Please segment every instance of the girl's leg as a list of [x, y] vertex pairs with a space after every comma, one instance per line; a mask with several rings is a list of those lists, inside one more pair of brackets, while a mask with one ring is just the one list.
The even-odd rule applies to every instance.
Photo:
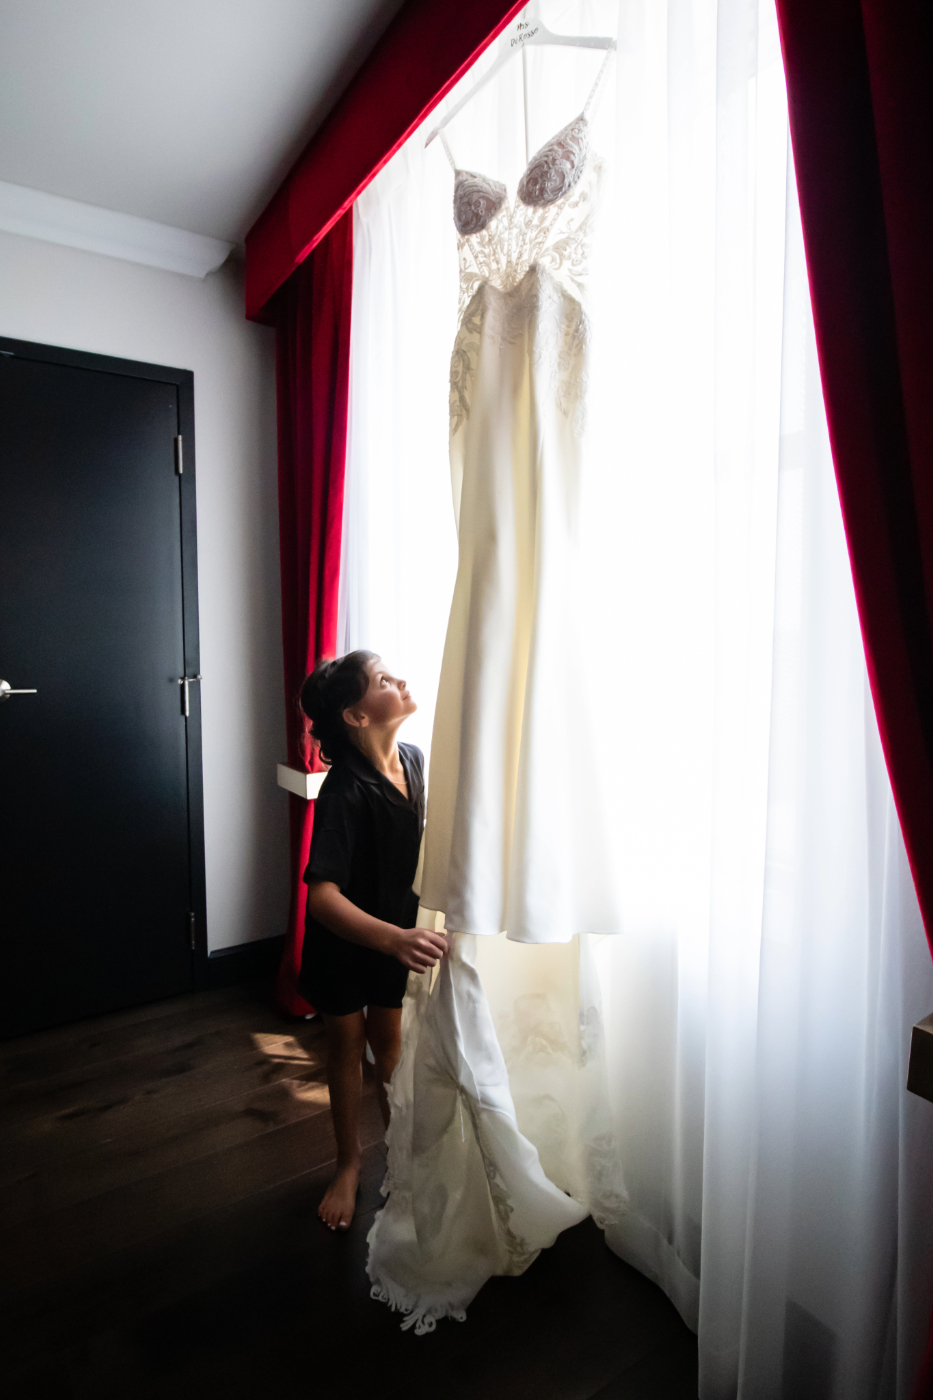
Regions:
[[372, 1050], [375, 1061], [376, 1091], [384, 1123], [388, 1128], [389, 1118], [389, 1107], [386, 1088], [398, 1061], [400, 1050], [401, 1010], [371, 1006], [367, 1010], [366, 1025], [366, 1037]]
[[328, 1045], [327, 1073], [331, 1113], [337, 1145], [337, 1165], [335, 1174], [319, 1207], [318, 1215], [329, 1228], [344, 1230], [348, 1228], [353, 1216], [359, 1179], [361, 1154], [359, 1131], [362, 1064], [366, 1035], [364, 1017], [361, 1011], [342, 1016], [324, 1016]]

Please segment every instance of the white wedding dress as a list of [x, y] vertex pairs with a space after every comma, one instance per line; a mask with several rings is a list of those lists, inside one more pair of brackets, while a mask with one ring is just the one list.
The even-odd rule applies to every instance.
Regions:
[[576, 518], [588, 346], [584, 296], [590, 224], [600, 177], [600, 163], [590, 155], [586, 109], [531, 158], [511, 204], [504, 184], [455, 167], [454, 218], [459, 237], [461, 301], [450, 376], [450, 457], [460, 559], [445, 647], [432, 743], [428, 811], [420, 875], [421, 925], [447, 930], [451, 950], [433, 974], [411, 975], [403, 1012], [402, 1057], [392, 1081], [385, 1205], [369, 1234], [372, 1295], [409, 1314], [404, 1325], [430, 1331], [440, 1316], [463, 1318], [468, 1303], [491, 1274], [518, 1274], [564, 1229], [592, 1214], [600, 1225], [618, 1219], [625, 1206], [606, 1098], [593, 937], [618, 930], [609, 860], [598, 839], [598, 755], [588, 741], [584, 698], [598, 680], [573, 647]]

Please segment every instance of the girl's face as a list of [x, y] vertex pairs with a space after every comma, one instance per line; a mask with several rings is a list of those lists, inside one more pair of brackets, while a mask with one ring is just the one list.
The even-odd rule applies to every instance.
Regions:
[[364, 722], [362, 727], [382, 727], [400, 723], [418, 708], [412, 697], [405, 681], [392, 675], [385, 666], [381, 658], [376, 657], [368, 665], [369, 682], [365, 694], [352, 711], [346, 713]]

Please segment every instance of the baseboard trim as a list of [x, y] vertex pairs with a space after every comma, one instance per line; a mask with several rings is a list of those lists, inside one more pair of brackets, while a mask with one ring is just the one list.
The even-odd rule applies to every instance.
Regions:
[[217, 989], [274, 976], [280, 964], [284, 945], [284, 934], [209, 952], [207, 959], [207, 989]]

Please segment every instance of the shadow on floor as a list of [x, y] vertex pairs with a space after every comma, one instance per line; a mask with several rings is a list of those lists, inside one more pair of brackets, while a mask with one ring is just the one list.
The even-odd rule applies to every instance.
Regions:
[[288, 1024], [269, 1006], [264, 987], [207, 993], [24, 1038], [0, 1047], [0, 1130], [5, 1145], [0, 1212], [0, 1249], [6, 1264], [0, 1320], [5, 1395], [12, 1400], [188, 1400], [295, 1400], [305, 1397], [345, 1400], [696, 1400], [696, 1342], [661, 1291], [610, 1253], [591, 1220], [566, 1233], [519, 1279], [494, 1279], [481, 1291], [464, 1324], [446, 1321], [425, 1338], [401, 1331], [399, 1317], [369, 1298], [365, 1238], [379, 1204], [385, 1157], [374, 1096], [368, 1091], [363, 1115], [367, 1145], [358, 1214], [347, 1236], [332, 1235], [315, 1218], [332, 1160], [321, 1029], [316, 1023]]

